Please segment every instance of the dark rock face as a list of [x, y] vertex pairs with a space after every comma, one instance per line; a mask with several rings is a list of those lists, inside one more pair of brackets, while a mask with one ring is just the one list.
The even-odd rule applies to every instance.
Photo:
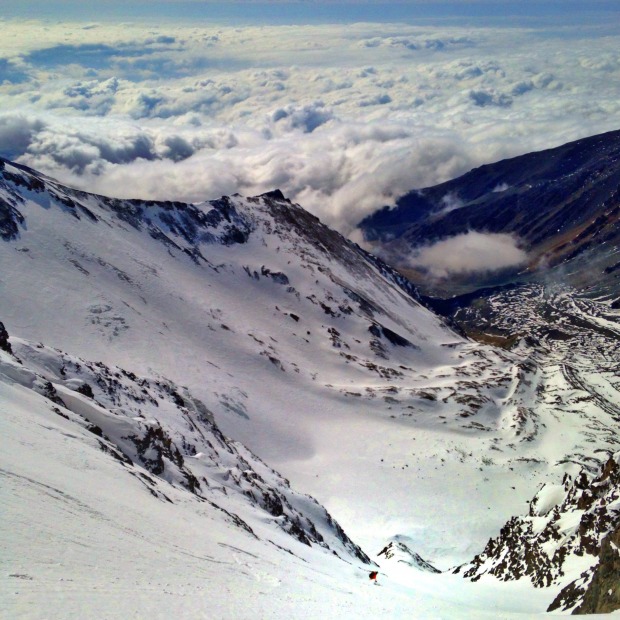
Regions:
[[76, 391], [90, 398], [94, 398], [94, 394], [92, 389], [90, 385], [86, 383], [85, 383], [79, 387]]
[[269, 269], [262, 265], [261, 270], [261, 274], [262, 276], [271, 278], [274, 282], [283, 285], [289, 285], [289, 278], [284, 273], [280, 272], [273, 272]]
[[620, 609], [620, 523], [614, 530], [604, 538], [601, 547], [599, 563], [595, 570], [591, 581], [583, 596], [583, 603], [572, 613], [577, 614], [608, 613]]
[[383, 337], [388, 340], [394, 346], [417, 348], [410, 341], [384, 326], [376, 323], [369, 326], [369, 332], [377, 338]]
[[4, 200], [0, 198], [0, 236], [3, 240], [8, 241], [15, 239], [19, 233], [19, 226], [23, 224], [24, 218], [15, 207]]
[[0, 349], [12, 354], [12, 349], [11, 345], [8, 340], [9, 335], [3, 323], [0, 321]]
[[620, 609], [620, 524], [617, 524], [614, 530], [602, 540], [598, 563], [582, 573], [579, 578], [573, 581], [563, 588], [546, 611], [566, 610], [573, 609], [573, 615], [580, 615], [596, 613], [608, 613]]
[[511, 518], [502, 529], [498, 537], [489, 541], [485, 549], [468, 564], [457, 568], [453, 572], [475, 581], [485, 574], [490, 574], [504, 582], [528, 577], [537, 588], [562, 584], [568, 559], [572, 557], [591, 558], [591, 569], [585, 571], [580, 578], [566, 585], [550, 606], [549, 611], [560, 609], [567, 611], [579, 605], [579, 613], [589, 613], [600, 605], [613, 605], [620, 600], [620, 581], [619, 577], [620, 559], [617, 545], [620, 541], [620, 452], [606, 462], [596, 476], [583, 471], [573, 480], [567, 474], [561, 485], [544, 486], [530, 503], [529, 515]]

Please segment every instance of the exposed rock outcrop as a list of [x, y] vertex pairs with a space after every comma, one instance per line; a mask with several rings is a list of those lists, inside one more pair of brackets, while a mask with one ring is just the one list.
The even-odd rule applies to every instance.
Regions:
[[12, 354], [12, 349], [11, 345], [9, 341], [9, 335], [3, 323], [0, 321], [0, 349], [8, 353]]
[[417, 553], [413, 551], [405, 544], [401, 541], [395, 540], [389, 543], [378, 553], [378, 557], [383, 556], [386, 560], [390, 560], [394, 562], [401, 563], [416, 569], [423, 571], [437, 574], [442, 572], [425, 560]]
[[553, 611], [557, 609], [570, 609], [581, 600], [579, 606], [574, 609], [573, 614], [578, 615], [596, 613], [608, 613], [620, 609], [620, 524], [602, 540], [598, 564], [586, 571], [577, 579], [567, 585], [558, 595], [547, 611]]
[[606, 613], [620, 609], [620, 524], [602, 541], [598, 566], [595, 570], [591, 581], [583, 596], [583, 602], [574, 612], [574, 614]]
[[[456, 568], [453, 572], [475, 581], [485, 574], [492, 575], [503, 581], [529, 578], [536, 587], [565, 586], [549, 607], [549, 611], [560, 609], [565, 611], [577, 608], [578, 613], [589, 613], [595, 610], [611, 610], [615, 600], [620, 602], [620, 580], [617, 576], [620, 559], [617, 549], [620, 541], [620, 452], [604, 463], [597, 476], [583, 471], [573, 480], [567, 474], [561, 485], [544, 485], [531, 502], [528, 516], [512, 517], [502, 529], [498, 537], [490, 540], [483, 552], [475, 557], [471, 563]], [[582, 575], [575, 580], [575, 572]]]

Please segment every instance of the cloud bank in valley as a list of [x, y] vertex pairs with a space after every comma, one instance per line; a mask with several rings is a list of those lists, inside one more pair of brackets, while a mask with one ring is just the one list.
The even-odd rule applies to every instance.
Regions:
[[499, 233], [484, 233], [473, 231], [441, 240], [431, 245], [415, 249], [408, 259], [410, 266], [425, 269], [432, 277], [443, 278], [454, 275], [491, 272], [519, 266], [525, 263], [527, 259], [527, 253], [519, 247], [517, 239], [510, 235]]
[[620, 36], [600, 37], [587, 31], [418, 27], [382, 24], [248, 27], [239, 28], [208, 25], [139, 26], [130, 24], [70, 24], [5, 21], [0, 62], [0, 154], [32, 166], [82, 189], [120, 196], [199, 201], [237, 192], [250, 195], [277, 188], [347, 235], [364, 216], [412, 188], [434, 185], [484, 163], [615, 128], [620, 109]]

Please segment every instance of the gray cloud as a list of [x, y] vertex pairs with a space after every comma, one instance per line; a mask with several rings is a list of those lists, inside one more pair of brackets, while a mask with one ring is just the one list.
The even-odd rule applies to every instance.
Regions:
[[42, 163], [43, 167], [50, 166], [55, 170], [64, 169], [72, 173], [101, 173], [103, 164], [108, 163], [120, 165], [129, 163], [138, 159], [151, 160], [159, 158], [153, 139], [142, 131], [124, 132], [122, 136], [117, 132], [112, 136], [107, 137], [81, 129], [75, 129], [64, 124], [59, 126], [37, 119], [18, 114], [14, 115], [0, 115], [0, 153], [7, 158], [23, 160], [35, 165]]
[[440, 51], [473, 47], [476, 45], [475, 39], [465, 36], [456, 36], [440, 37], [435, 35], [431, 36], [421, 36], [405, 36], [375, 37], [359, 41], [359, 46], [370, 48], [376, 48], [381, 47], [397, 49], [402, 49], [411, 52], [432, 51]]
[[476, 106], [482, 107], [489, 106], [508, 107], [512, 105], [513, 99], [509, 96], [503, 93], [496, 93], [483, 90], [470, 90], [469, 96]]
[[272, 121], [275, 123], [285, 122], [288, 129], [299, 129], [305, 133], [311, 133], [319, 127], [334, 118], [333, 112], [321, 101], [316, 101], [305, 105], [297, 107], [290, 105], [283, 108], [279, 108], [272, 114]]
[[162, 154], [163, 157], [176, 162], [185, 160], [195, 153], [195, 148], [186, 139], [181, 136], [175, 135], [177, 136], [169, 136], [163, 139], [163, 143], [165, 148]]
[[371, 98], [361, 100], [359, 103], [359, 107], [365, 107], [379, 105], [384, 105], [388, 104], [392, 102], [391, 96], [387, 93], [378, 94]]
[[111, 78], [108, 80], [103, 80], [79, 81], [65, 88], [60, 95], [55, 98], [52, 97], [48, 103], [47, 107], [51, 109], [56, 107], [65, 108], [73, 108], [87, 115], [95, 115], [104, 116], [109, 113], [112, 109], [116, 100], [115, 96], [119, 86], [119, 82], [117, 78]]
[[8, 159], [16, 159], [23, 155], [28, 149], [35, 135], [36, 135], [45, 128], [45, 123], [38, 119], [30, 118], [20, 114], [11, 114], [13, 115], [0, 116], [0, 155]]

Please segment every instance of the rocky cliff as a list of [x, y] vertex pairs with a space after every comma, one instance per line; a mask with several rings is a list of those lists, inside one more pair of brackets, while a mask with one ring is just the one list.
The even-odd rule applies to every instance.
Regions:
[[475, 581], [487, 574], [504, 581], [527, 578], [537, 587], [561, 587], [560, 591], [548, 610], [574, 610], [578, 613], [616, 609], [618, 598], [616, 593], [620, 588], [618, 573], [614, 571], [619, 563], [617, 547], [620, 524], [620, 453], [616, 453], [607, 460], [602, 468], [594, 475], [584, 470], [573, 479], [566, 474], [560, 485], [544, 485], [530, 503], [528, 515], [511, 518], [502, 529], [498, 537], [490, 539], [484, 551], [475, 557], [471, 563], [458, 567], [454, 572]]

